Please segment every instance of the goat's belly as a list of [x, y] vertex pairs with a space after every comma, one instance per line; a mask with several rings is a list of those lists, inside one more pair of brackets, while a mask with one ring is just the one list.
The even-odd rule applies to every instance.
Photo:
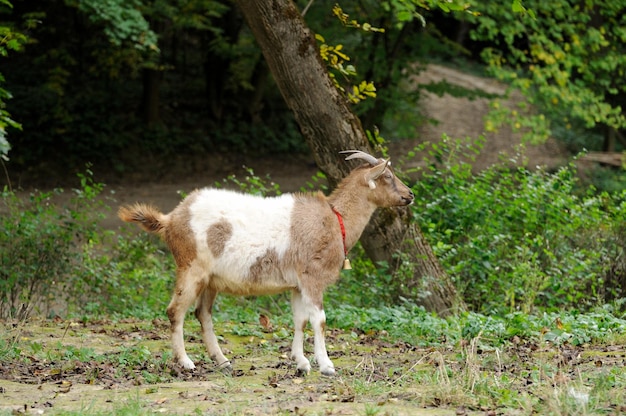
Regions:
[[243, 296], [249, 296], [268, 295], [280, 293], [295, 288], [296, 285], [287, 281], [288, 280], [279, 275], [274, 274], [272, 275], [260, 275], [253, 279], [248, 277], [213, 275], [210, 280], [210, 284], [216, 291], [229, 294]]

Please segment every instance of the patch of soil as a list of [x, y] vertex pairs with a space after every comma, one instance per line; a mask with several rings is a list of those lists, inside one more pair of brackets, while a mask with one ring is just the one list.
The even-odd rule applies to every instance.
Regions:
[[[513, 132], [510, 127], [502, 127], [496, 132], [486, 132], [484, 128], [485, 118], [490, 111], [488, 98], [474, 98], [454, 97], [448, 94], [439, 95], [424, 90], [420, 94], [420, 114], [434, 122], [422, 125], [419, 131], [419, 142], [438, 142], [444, 133], [453, 138], [476, 138], [483, 134], [486, 140], [483, 150], [477, 157], [474, 166], [474, 171], [480, 171], [499, 162], [502, 154], [515, 155], [522, 140], [520, 133]], [[504, 96], [507, 86], [493, 79], [481, 77], [469, 74], [441, 65], [429, 64], [424, 71], [410, 79], [410, 83], [424, 85], [444, 82], [471, 90], [481, 91], [490, 95]], [[566, 164], [569, 156], [566, 150], [556, 140], [551, 138], [546, 143], [526, 146], [525, 153], [529, 167], [534, 168], [539, 166], [551, 169]], [[398, 156], [403, 155], [414, 146], [415, 141], [408, 140], [392, 144], [391, 148]], [[501, 101], [501, 105], [511, 107], [515, 106], [515, 101], [522, 97], [514, 94], [511, 98]], [[419, 164], [419, 160], [413, 163]]]

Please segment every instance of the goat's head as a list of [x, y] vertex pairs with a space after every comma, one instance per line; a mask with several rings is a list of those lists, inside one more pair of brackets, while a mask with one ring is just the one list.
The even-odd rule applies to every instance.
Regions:
[[350, 153], [344, 160], [359, 159], [365, 160], [368, 164], [361, 167], [364, 173], [365, 182], [371, 191], [367, 197], [370, 201], [380, 207], [403, 206], [411, 204], [414, 199], [414, 195], [410, 188], [396, 177], [391, 167], [391, 163], [389, 159], [376, 158], [368, 153], [356, 150], [348, 150], [340, 152], [345, 154]]

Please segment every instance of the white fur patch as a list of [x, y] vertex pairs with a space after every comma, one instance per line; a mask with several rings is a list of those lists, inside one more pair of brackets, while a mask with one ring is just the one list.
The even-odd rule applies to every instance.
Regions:
[[[218, 276], [223, 283], [230, 281], [233, 288], [240, 286], [248, 275], [250, 267], [270, 250], [274, 250], [281, 259], [291, 244], [290, 239], [291, 214], [293, 210], [294, 200], [292, 195], [286, 194], [276, 197], [263, 198], [232, 191], [206, 188], [199, 191], [197, 197], [190, 207], [190, 223], [196, 239], [199, 254], [198, 260], [208, 266], [211, 273]], [[232, 227], [232, 235], [226, 242], [222, 255], [214, 259], [207, 245], [207, 230], [214, 224], [226, 220]], [[291, 280], [296, 276], [272, 276], [270, 280], [277, 278]], [[259, 288], [260, 293], [266, 290], [273, 291], [279, 288]], [[267, 281], [267, 286], [275, 286], [276, 282]], [[294, 286], [296, 282], [289, 282], [289, 286]], [[259, 282], [260, 287], [265, 282]]]

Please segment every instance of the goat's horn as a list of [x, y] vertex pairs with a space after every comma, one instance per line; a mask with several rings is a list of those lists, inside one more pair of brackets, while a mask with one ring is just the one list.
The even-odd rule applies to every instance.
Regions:
[[387, 160], [383, 160], [383, 162], [380, 166], [375, 168], [376, 169], [372, 169], [371, 178], [372, 180], [376, 180], [384, 173], [386, 169], [390, 164], [390, 162], [388, 158]]
[[356, 158], [365, 160], [373, 166], [379, 165], [382, 161], [383, 160], [378, 159], [371, 155], [362, 151], [356, 150], [344, 150], [346, 151], [341, 151], [338, 153], [353, 153], [348, 156], [344, 159], [347, 160], [356, 159]]

